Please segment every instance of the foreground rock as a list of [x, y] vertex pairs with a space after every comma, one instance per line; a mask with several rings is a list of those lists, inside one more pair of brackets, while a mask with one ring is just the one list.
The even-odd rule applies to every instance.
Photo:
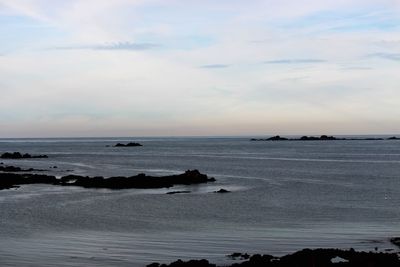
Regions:
[[118, 143], [113, 147], [132, 147], [143, 146], [139, 143], [131, 142], [126, 144]]
[[16, 152], [10, 153], [11, 152], [6, 152], [1, 155], [0, 158], [5, 159], [21, 159], [38, 158], [48, 158], [48, 156], [46, 155], [31, 155], [27, 153], [25, 154], [21, 154], [20, 152]]
[[[258, 254], [251, 256], [246, 254], [234, 253], [235, 258], [239, 258], [243, 260], [248, 258], [248, 260], [230, 265], [222, 265], [232, 267], [236, 266], [251, 267], [267, 266], [274, 267], [326, 267], [330, 266], [363, 267], [400, 267], [400, 261], [396, 253], [357, 252], [352, 249], [348, 250], [330, 249], [317, 249], [313, 250], [309, 249], [305, 249], [282, 257], [276, 257], [269, 255], [262, 255]], [[191, 266], [206, 267], [214, 267], [217, 265], [207, 262], [209, 261], [202, 259], [204, 260], [193, 260], [185, 262], [179, 260], [170, 264], [164, 264], [154, 263], [147, 266], [149, 267], [187, 267]], [[241, 257], [243, 255], [246, 257]]]
[[14, 187], [25, 184], [47, 184], [65, 186], [78, 186], [88, 188], [99, 188], [120, 189], [139, 188], [143, 189], [152, 188], [168, 188], [177, 185], [187, 185], [214, 182], [215, 178], [211, 178], [204, 174], [202, 174], [197, 170], [189, 170], [182, 174], [158, 177], [141, 174], [129, 177], [112, 177], [108, 178], [100, 177], [92, 177], [73, 175], [68, 175], [56, 180], [55, 176], [31, 174], [0, 173], [0, 190]]
[[54, 176], [35, 174], [26, 174], [4, 173], [0, 173], [0, 190], [5, 189], [7, 189], [15, 187], [19, 187], [20, 185], [29, 184], [50, 184], [54, 185], [59, 184], [59, 180]]
[[399, 247], [400, 247], [400, 237], [394, 237], [390, 239], [390, 242], [395, 245]]

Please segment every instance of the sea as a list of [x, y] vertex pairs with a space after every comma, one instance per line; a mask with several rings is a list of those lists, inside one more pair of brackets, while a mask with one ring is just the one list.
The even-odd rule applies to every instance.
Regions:
[[[206, 259], [222, 265], [234, 262], [227, 255], [236, 252], [270, 254], [280, 256], [305, 248], [338, 248], [364, 251], [399, 252], [389, 241], [391, 237], [400, 236], [400, 140], [292, 141], [250, 141], [250, 137], [223, 137], [129, 138], [0, 139], [0, 153], [17, 151], [22, 153], [45, 154], [50, 158], [11, 160], [2, 159], [3, 164], [27, 168], [42, 169], [41, 173], [59, 177], [69, 174], [96, 176], [130, 176], [142, 173], [159, 176], [176, 174], [195, 169], [217, 180], [212, 183], [157, 189], [91, 189], [45, 185], [28, 185], [0, 191], [0, 266], [108, 266], [145, 266], [153, 262], [169, 263], [178, 259]], [[142, 147], [112, 147], [118, 142], [140, 142]], [[191, 191], [185, 194], [165, 194], [180, 190]], [[230, 193], [213, 193], [220, 189], [227, 189]]]

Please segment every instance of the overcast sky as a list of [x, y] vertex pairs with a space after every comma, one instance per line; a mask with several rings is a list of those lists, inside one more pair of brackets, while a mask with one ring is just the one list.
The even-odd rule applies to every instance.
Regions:
[[0, 0], [0, 137], [109, 136], [208, 135], [327, 134], [400, 134], [400, 0], [167, 0]]

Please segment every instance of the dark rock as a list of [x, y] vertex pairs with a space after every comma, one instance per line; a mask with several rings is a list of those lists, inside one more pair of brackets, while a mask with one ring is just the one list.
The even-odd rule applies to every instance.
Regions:
[[279, 135], [275, 136], [274, 136], [267, 139], [269, 141], [283, 141], [288, 140], [288, 138], [284, 138], [279, 136]]
[[[386, 140], [383, 138], [372, 138], [374, 137], [368, 138], [338, 138], [333, 136], [323, 135], [319, 136], [321, 137], [309, 136], [303, 136], [299, 138], [285, 138], [278, 135], [265, 139], [261, 139], [253, 138], [249, 140], [252, 141], [324, 141], [339, 140], [344, 141], [344, 140], [365, 141], [373, 141]], [[387, 140], [400, 140], [400, 138], [394, 136], [386, 139]]]
[[303, 136], [298, 140], [305, 141], [312, 141], [321, 140], [320, 138], [311, 136]]
[[35, 174], [24, 174], [4, 173], [0, 173], [0, 190], [3, 189], [11, 188], [15, 186], [26, 184], [59, 184], [58, 178], [57, 180], [55, 176], [54, 176]]
[[37, 169], [30, 168], [28, 169], [23, 169], [19, 167], [9, 166], [0, 166], [0, 171], [5, 172], [26, 172], [39, 171], [43, 171], [45, 170]]
[[[280, 267], [314, 267], [343, 266], [350, 267], [400, 267], [400, 261], [396, 253], [358, 252], [353, 249], [348, 250], [330, 249], [305, 249], [279, 258], [269, 255], [264, 255], [256, 254], [251, 256], [248, 260], [230, 265], [226, 265], [224, 266], [239, 267], [257, 267], [261, 266]], [[216, 266], [205, 260], [197, 261], [190, 261], [184, 262], [179, 260], [168, 265], [161, 265], [157, 263], [148, 266], [154, 267], [161, 266], [169, 267], [180, 266]], [[335, 258], [344, 259], [341, 262], [331, 261]], [[241, 253], [235, 253], [231, 255], [240, 257]], [[198, 264], [200, 261], [202, 265], [190, 265], [193, 264]]]
[[214, 191], [214, 193], [227, 193], [231, 192], [225, 189], [221, 189], [217, 191]]
[[18, 172], [22, 171], [22, 169], [18, 167], [10, 166], [4, 166], [6, 167], [0, 166], [0, 171], [7, 172]]
[[33, 155], [33, 156], [27, 153], [26, 154], [22, 154], [19, 152], [15, 152], [11, 153], [9, 152], [5, 152], [7, 153], [3, 153], [0, 157], [4, 159], [20, 159], [37, 158], [48, 158], [48, 156], [46, 155]]
[[395, 245], [399, 247], [400, 247], [400, 237], [394, 237], [390, 239], [390, 242]]
[[131, 142], [126, 144], [118, 143], [113, 147], [132, 147], [143, 146], [139, 143]]
[[206, 175], [201, 173], [197, 170], [189, 170], [182, 174], [166, 176], [161, 177], [149, 176], [143, 174], [139, 174], [135, 176], [127, 177], [112, 177], [108, 178], [100, 177], [91, 177], [75, 175], [70, 175], [62, 177], [59, 180], [52, 176], [33, 174], [24, 174], [0, 173], [0, 189], [10, 188], [15, 185], [38, 183], [67, 186], [78, 186], [88, 188], [100, 188], [119, 189], [140, 188], [144, 189], [149, 188], [168, 188], [177, 185], [185, 185], [205, 183], [215, 181], [215, 178], [210, 178]]
[[322, 135], [321, 135], [319, 139], [322, 140], [337, 140], [337, 138], [332, 136]]

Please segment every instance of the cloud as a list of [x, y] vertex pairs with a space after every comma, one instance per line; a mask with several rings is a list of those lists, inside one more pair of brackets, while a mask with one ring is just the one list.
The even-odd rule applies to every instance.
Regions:
[[[0, 74], [1, 78], [0, 119], [0, 136], [31, 134], [35, 128], [39, 137], [53, 131], [53, 135], [87, 135], [182, 134], [192, 126], [194, 134], [221, 134], [246, 133], [277, 131], [298, 132], [303, 127], [329, 127], [348, 132], [350, 128], [341, 127], [343, 120], [362, 122], [364, 133], [372, 133], [378, 126], [381, 132], [400, 132], [398, 104], [400, 100], [398, 70], [399, 54], [389, 54], [399, 52], [397, 30], [390, 26], [400, 19], [393, 11], [391, 0], [300, 0], [295, 2], [291, 0], [256, 0], [250, 6], [239, 0], [201, 1], [121, 0], [75, 0], [65, 1], [43, 0], [0, 0], [6, 8], [0, 11], [4, 16], [0, 28], [7, 38], [0, 45]], [[13, 105], [22, 101], [25, 107], [16, 111]], [[30, 25], [39, 25], [49, 29], [35, 29]], [[380, 123], [367, 123], [372, 118]], [[385, 123], [382, 118], [392, 120]], [[371, 89], [363, 90], [366, 85]], [[319, 126], [318, 121], [326, 124]]]
[[265, 61], [262, 63], [267, 64], [305, 64], [318, 63], [322, 63], [326, 62], [326, 60], [318, 59], [280, 59], [278, 60], [273, 60]]
[[98, 45], [92, 45], [70, 46], [63, 46], [55, 47], [52, 49], [59, 50], [147, 50], [156, 48], [160, 47], [160, 45], [152, 43], [142, 43], [122, 42], [119, 42], [115, 43], [106, 44]]
[[362, 67], [354, 66], [350, 66], [348, 67], [343, 67], [340, 69], [345, 70], [373, 70], [373, 68], [371, 67]]
[[199, 67], [201, 68], [212, 69], [216, 69], [227, 68], [231, 65], [225, 64], [207, 64], [209, 65], [203, 65]]
[[400, 61], [400, 53], [374, 53], [367, 56], [370, 57], [376, 57], [389, 60], [396, 61]]

